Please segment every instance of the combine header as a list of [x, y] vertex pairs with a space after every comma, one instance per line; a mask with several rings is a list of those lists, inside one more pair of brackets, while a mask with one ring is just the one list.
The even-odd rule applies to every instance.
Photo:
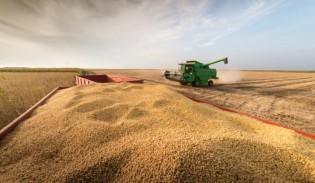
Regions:
[[214, 82], [210, 79], [218, 79], [217, 75], [217, 71], [218, 70], [209, 68], [210, 65], [215, 64], [220, 62], [224, 62], [226, 65], [228, 62], [228, 58], [226, 57], [206, 64], [201, 63], [195, 60], [193, 61], [186, 61], [186, 63], [180, 63], [180, 68], [178, 69], [180, 73], [174, 72], [176, 73], [171, 73], [170, 71], [166, 70], [164, 73], [165, 78], [171, 80], [179, 82], [183, 85], [188, 85], [186, 84], [191, 83], [192, 86], [197, 87], [204, 85], [212, 86]]

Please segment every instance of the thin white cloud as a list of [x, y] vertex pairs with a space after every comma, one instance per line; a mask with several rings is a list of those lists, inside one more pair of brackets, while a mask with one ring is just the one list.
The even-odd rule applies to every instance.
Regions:
[[207, 42], [203, 43], [204, 46], [210, 46], [214, 44], [219, 40], [228, 35], [253, 22], [258, 18], [271, 10], [281, 4], [284, 0], [273, 1], [263, 0], [256, 0], [251, 2], [243, 12], [239, 12], [238, 15], [221, 20], [221, 23], [217, 23], [219, 24], [220, 31], [214, 31], [213, 35], [214, 36], [207, 41]]
[[[176, 1], [166, 0], [154, 1], [118, 0], [114, 1], [90, 0], [55, 0], [39, 1], [19, 0], [2, 0], [0, 8], [0, 41], [4, 46], [0, 50], [0, 62], [9, 62], [22, 65], [57, 66], [63, 66], [65, 62], [77, 67], [89, 65], [93, 67], [133, 67], [134, 64], [149, 67], [152, 62], [161, 62], [160, 66], [168, 66], [168, 62], [175, 58], [174, 54], [179, 54], [183, 51], [188, 51], [202, 46], [211, 46], [219, 40], [253, 21], [278, 5], [283, 1], [254, 0], [246, 2], [243, 8], [238, 10], [232, 15], [216, 15], [208, 10], [214, 8], [219, 1], [211, 0], [180, 0]], [[232, 4], [222, 8], [231, 8]], [[47, 54], [46, 62], [42, 62]], [[16, 54], [26, 54], [20, 57]]]

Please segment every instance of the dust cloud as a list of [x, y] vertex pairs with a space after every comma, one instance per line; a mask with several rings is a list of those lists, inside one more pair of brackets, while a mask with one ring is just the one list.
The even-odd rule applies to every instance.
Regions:
[[222, 71], [218, 71], [217, 75], [219, 78], [218, 83], [225, 83], [223, 84], [228, 83], [226, 84], [231, 83], [235, 83], [242, 80], [242, 75], [241, 71], [237, 70], [220, 70]]

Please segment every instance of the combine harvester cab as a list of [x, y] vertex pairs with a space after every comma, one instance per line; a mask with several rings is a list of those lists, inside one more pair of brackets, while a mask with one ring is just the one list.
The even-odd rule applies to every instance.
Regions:
[[186, 85], [190, 82], [193, 87], [199, 87], [205, 85], [212, 86], [214, 82], [210, 79], [218, 79], [217, 74], [217, 70], [213, 68], [209, 68], [209, 66], [220, 62], [224, 62], [226, 65], [228, 62], [228, 58], [226, 57], [206, 64], [204, 64], [195, 60], [191, 61], [186, 61], [186, 63], [181, 63], [179, 64], [180, 66], [179, 70], [180, 74], [174, 73], [176, 74], [172, 74], [170, 71], [166, 70], [164, 73], [165, 78], [174, 81], [180, 82], [181, 85]]

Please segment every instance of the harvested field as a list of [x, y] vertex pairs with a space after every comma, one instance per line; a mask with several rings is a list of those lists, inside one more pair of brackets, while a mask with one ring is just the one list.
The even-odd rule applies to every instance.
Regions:
[[278, 122], [288, 127], [295, 128], [315, 134], [315, 72], [286, 72], [264, 71], [218, 71], [219, 80], [214, 80], [214, 86], [210, 88], [206, 87], [194, 88], [189, 85], [182, 86], [175, 82], [169, 81], [161, 77], [163, 70], [93, 70], [94, 73], [119, 74], [123, 76], [130, 76], [142, 78], [148, 83], [156, 83], [165, 85], [181, 93], [211, 102], [218, 105], [229, 108], [263, 118]]
[[300, 135], [290, 130], [264, 124], [258, 121], [236, 114], [225, 112], [209, 105], [196, 103], [163, 85], [116, 83], [74, 87], [61, 91], [51, 98], [48, 103], [36, 110], [32, 117], [24, 122], [12, 133], [0, 142], [0, 179], [4, 182], [98, 182], [204, 182], [211, 180], [217, 182], [315, 182], [315, 141]]

